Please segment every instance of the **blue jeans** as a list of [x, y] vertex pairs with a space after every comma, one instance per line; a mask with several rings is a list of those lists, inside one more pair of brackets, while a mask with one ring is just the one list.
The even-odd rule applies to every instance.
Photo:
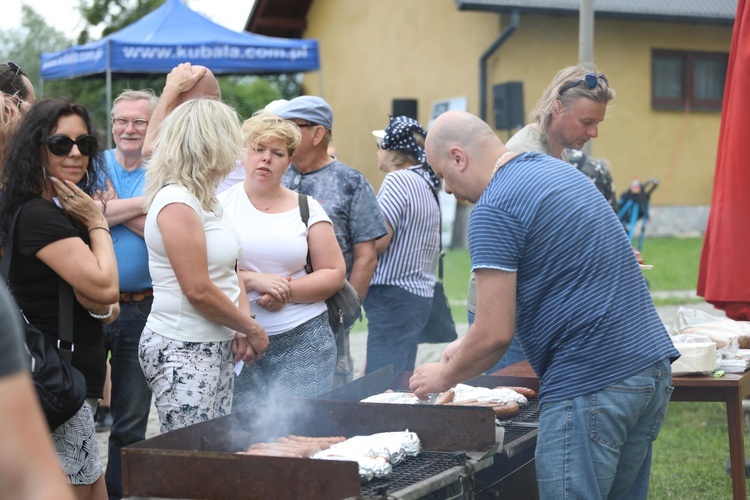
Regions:
[[113, 419], [110, 431], [107, 468], [105, 476], [109, 499], [122, 498], [121, 455], [121, 448], [145, 439], [152, 394], [148, 386], [139, 362], [138, 352], [139, 340], [152, 306], [153, 297], [148, 297], [139, 302], [120, 302], [121, 311], [117, 320], [105, 327], [106, 348], [111, 352], [110, 362], [111, 368], [111, 411]]
[[664, 419], [673, 389], [670, 362], [665, 359], [622, 381], [594, 393], [563, 401], [542, 404], [536, 450], [536, 473], [541, 499], [646, 499], [649, 485], [653, 442], [656, 438]]
[[[510, 345], [504, 354], [493, 367], [486, 371], [486, 374], [490, 374], [512, 364], [525, 360], [526, 358], [519, 341], [517, 337], [514, 337]], [[468, 323], [470, 327], [475, 319], [475, 314], [470, 311], [467, 311]]]
[[385, 366], [392, 364], [394, 373], [414, 370], [419, 334], [427, 323], [431, 312], [432, 298], [419, 296], [397, 286], [385, 285], [370, 286], [363, 305], [368, 319], [368, 325], [366, 373], [370, 373]]

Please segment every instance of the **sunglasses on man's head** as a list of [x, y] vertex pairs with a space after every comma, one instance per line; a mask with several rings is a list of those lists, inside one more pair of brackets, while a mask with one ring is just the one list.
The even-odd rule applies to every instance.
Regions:
[[16, 79], [15, 78], [21, 73], [21, 68], [15, 63], [11, 61], [9, 61], [5, 64], [10, 67], [11, 70], [15, 71], [14, 75], [11, 81]]
[[579, 80], [562, 88], [558, 93], [560, 95], [566, 91], [577, 86], [582, 83], [586, 85], [588, 89], [593, 89], [597, 87], [599, 78], [605, 82], [608, 86], [608, 81], [605, 75], [600, 73], [589, 73]]
[[94, 136], [88, 135], [81, 136], [76, 141], [66, 136], [60, 135], [56, 135], [49, 138], [47, 144], [49, 151], [56, 156], [66, 156], [71, 152], [73, 145], [77, 146], [81, 154], [85, 156], [91, 156], [96, 152], [97, 146], [97, 140]]

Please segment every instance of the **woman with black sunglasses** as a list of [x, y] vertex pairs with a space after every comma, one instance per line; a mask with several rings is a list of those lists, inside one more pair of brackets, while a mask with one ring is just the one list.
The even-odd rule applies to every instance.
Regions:
[[0, 230], [7, 235], [13, 215], [20, 209], [14, 236], [13, 258], [8, 281], [18, 304], [31, 324], [42, 331], [48, 341], [56, 344], [58, 328], [59, 279], [67, 282], [75, 292], [73, 316], [74, 345], [72, 365], [84, 374], [87, 385], [87, 399], [76, 415], [52, 432], [52, 439], [65, 475], [76, 491], [78, 498], [102, 499], [107, 497], [95, 435], [94, 412], [102, 395], [106, 363], [102, 323], [112, 321], [118, 313], [119, 284], [114, 251], [106, 219], [90, 195], [102, 184], [100, 174], [103, 170], [101, 147], [86, 107], [61, 100], [43, 99], [30, 109], [7, 144], [0, 181]]

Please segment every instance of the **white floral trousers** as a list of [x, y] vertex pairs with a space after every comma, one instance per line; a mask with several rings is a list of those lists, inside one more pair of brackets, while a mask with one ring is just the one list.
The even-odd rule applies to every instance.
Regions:
[[229, 414], [232, 406], [233, 386], [233, 356], [231, 350], [231, 341], [207, 342], [186, 342], [169, 339], [146, 328], [142, 333], [139, 346], [139, 358], [141, 367], [153, 394], [160, 421], [160, 429], [162, 433]]

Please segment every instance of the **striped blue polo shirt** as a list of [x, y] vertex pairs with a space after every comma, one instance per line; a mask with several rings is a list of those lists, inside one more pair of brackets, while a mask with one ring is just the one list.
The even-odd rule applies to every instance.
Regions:
[[525, 153], [513, 159], [498, 171], [479, 200], [470, 217], [468, 237], [473, 270], [488, 268], [517, 273], [516, 331], [526, 356], [540, 379], [540, 397], [543, 402], [559, 401], [591, 393], [618, 382], [665, 358], [679, 357], [655, 309], [630, 242], [618, 218], [594, 185], [572, 165], [539, 153]]

